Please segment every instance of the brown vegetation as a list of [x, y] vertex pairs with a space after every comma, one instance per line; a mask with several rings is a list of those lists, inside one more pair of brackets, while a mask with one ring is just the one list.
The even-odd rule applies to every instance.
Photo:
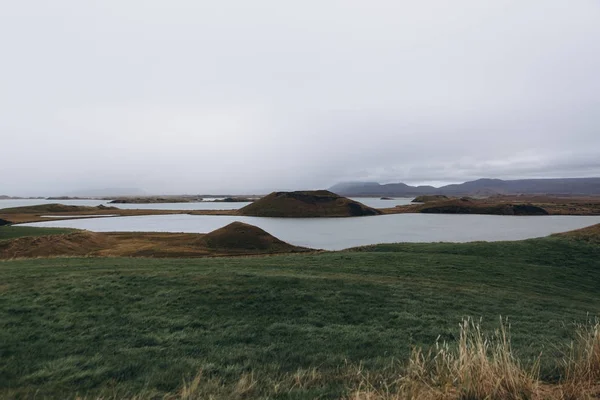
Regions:
[[600, 397], [600, 323], [596, 321], [577, 328], [577, 339], [566, 353], [562, 365], [556, 368], [561, 371], [561, 379], [557, 382], [551, 383], [540, 381], [537, 361], [527, 368], [515, 357], [511, 347], [508, 324], [504, 322], [494, 336], [488, 337], [482, 334], [479, 324], [466, 320], [461, 325], [461, 330], [458, 342], [455, 346], [447, 343], [439, 344], [426, 353], [419, 349], [415, 349], [404, 372], [388, 382], [374, 382], [367, 376], [351, 395], [350, 399], [361, 400], [441, 399], [450, 400], [473, 399], [506, 400], [533, 399], [563, 400], [576, 399], [591, 399]]
[[109, 247], [114, 244], [109, 235], [84, 231], [66, 234], [42, 236], [34, 237], [24, 237], [8, 240], [0, 241], [0, 259], [41, 257], [60, 256], [64, 255], [71, 256], [84, 256]]
[[0, 241], [0, 259], [64, 256], [108, 256], [141, 257], [190, 257], [269, 254], [302, 252], [310, 249], [293, 246], [278, 239], [259, 228], [239, 222], [235, 222], [208, 234], [168, 233], [95, 233], [86, 231], [35, 237], [25, 237]]
[[587, 242], [592, 243], [600, 244], [600, 223], [595, 225], [580, 229], [562, 233], [554, 234], [553, 236], [570, 238], [571, 239], [583, 241]]
[[381, 214], [378, 210], [368, 207], [363, 204], [325, 190], [319, 190], [317, 191], [274, 192], [239, 210], [239, 214], [247, 216], [274, 217], [307, 218], [305, 217], [346, 217], [376, 215]]
[[236, 221], [222, 228], [216, 230], [205, 235], [201, 238], [201, 242], [208, 248], [217, 250], [224, 249], [231, 251], [235, 250], [244, 251], [292, 252], [299, 248], [288, 244], [278, 239], [261, 229], [255, 226]]

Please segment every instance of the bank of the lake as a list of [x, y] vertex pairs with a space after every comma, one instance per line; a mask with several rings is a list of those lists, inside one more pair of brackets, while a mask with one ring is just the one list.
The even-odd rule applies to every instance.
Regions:
[[600, 216], [501, 216], [485, 215], [397, 214], [351, 218], [302, 218], [302, 219], [231, 216], [176, 214], [178, 215], [163, 215], [101, 218], [55, 221], [27, 224], [29, 226], [85, 229], [96, 232], [166, 232], [207, 233], [235, 221], [247, 223], [263, 229], [278, 238], [293, 245], [318, 249], [337, 250], [358, 246], [382, 243], [411, 242], [455, 242], [519, 240], [545, 236], [555, 233], [573, 230], [600, 223]]

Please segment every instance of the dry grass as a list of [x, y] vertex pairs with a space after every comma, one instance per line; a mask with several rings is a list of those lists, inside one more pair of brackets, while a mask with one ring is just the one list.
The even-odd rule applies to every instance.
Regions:
[[278, 239], [259, 228], [246, 224], [236, 222], [208, 234], [176, 233], [142, 233], [138, 232], [108, 233], [97, 233], [86, 231], [78, 231], [71, 233], [32, 237], [23, 237], [0, 241], [0, 259], [83, 256], [112, 257], [193, 257], [250, 255], [295, 253], [309, 251], [309, 249], [293, 246]]
[[566, 354], [562, 367], [562, 378], [558, 384], [540, 382], [538, 373], [540, 363], [536, 361], [530, 368], [525, 368], [514, 355], [510, 345], [509, 326], [506, 320], [491, 338], [482, 334], [480, 325], [470, 320], [466, 320], [461, 324], [460, 337], [456, 347], [446, 343], [438, 344], [426, 354], [420, 349], [414, 350], [404, 373], [394, 380], [383, 385], [364, 379], [358, 388], [352, 392], [349, 398], [355, 400], [443, 399], [448, 400], [484, 399], [488, 400], [547, 399], [551, 400], [592, 399], [600, 398], [600, 323], [597, 319], [593, 323], [577, 326], [577, 339]]
[[349, 397], [357, 400], [406, 399], [532, 399], [538, 388], [538, 365], [537, 361], [530, 369], [525, 369], [513, 354], [510, 343], [508, 322], [504, 321], [492, 337], [484, 337], [479, 324], [470, 320], [466, 320], [461, 323], [459, 340], [456, 346], [445, 343], [436, 343], [435, 347], [426, 353], [419, 349], [413, 350], [406, 371], [393, 382], [385, 386], [383, 391], [375, 385], [366, 381]]
[[595, 244], [600, 244], [600, 223], [595, 225], [580, 229], [553, 235], [554, 236], [563, 237]]
[[563, 399], [575, 399], [584, 398], [583, 395], [590, 397], [596, 394], [600, 399], [600, 320], [596, 319], [592, 322], [578, 327], [577, 332], [577, 336], [564, 360], [563, 368], [564, 372], [563, 379], [561, 383], [561, 394]]

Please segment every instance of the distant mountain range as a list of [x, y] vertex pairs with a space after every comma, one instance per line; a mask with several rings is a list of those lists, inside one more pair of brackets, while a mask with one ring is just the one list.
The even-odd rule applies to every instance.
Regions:
[[376, 182], [347, 182], [334, 185], [329, 190], [337, 194], [345, 196], [385, 196], [408, 197], [432, 194], [439, 194], [453, 196], [469, 195], [476, 196], [507, 195], [525, 194], [529, 195], [540, 194], [563, 195], [600, 195], [600, 178], [567, 178], [565, 179], [526, 179], [516, 180], [480, 179], [459, 184], [446, 185], [438, 188], [431, 186], [412, 186], [402, 183], [380, 184]]

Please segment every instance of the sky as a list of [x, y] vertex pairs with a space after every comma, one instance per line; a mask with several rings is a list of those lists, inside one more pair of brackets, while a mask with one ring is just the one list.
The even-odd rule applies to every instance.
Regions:
[[295, 2], [276, 0], [52, 0], [0, 1], [0, 195], [58, 195], [105, 188], [139, 188], [151, 194], [264, 193], [269, 191], [325, 188], [341, 181], [369, 181], [440, 185], [485, 177], [502, 179], [600, 176], [600, 2], [596, 0], [453, 0], [402, 1], [398, 0], [307, 0]]

